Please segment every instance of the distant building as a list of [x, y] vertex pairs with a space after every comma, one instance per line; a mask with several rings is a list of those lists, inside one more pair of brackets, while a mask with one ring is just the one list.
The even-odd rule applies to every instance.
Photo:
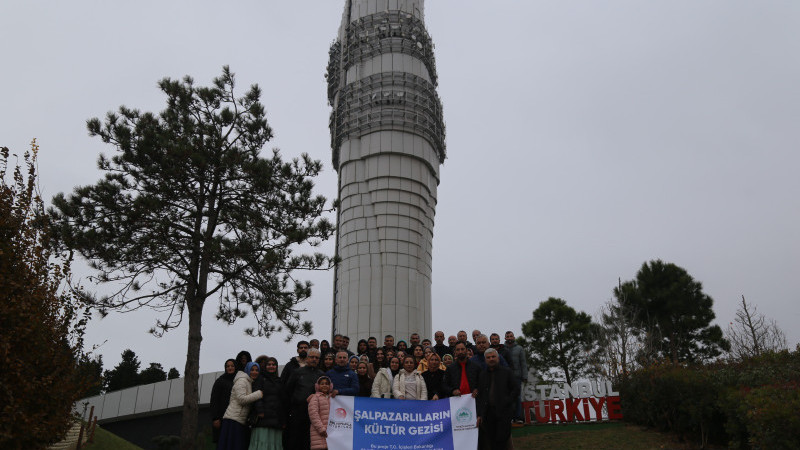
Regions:
[[333, 311], [333, 332], [351, 336], [351, 342], [370, 336], [380, 337], [388, 333], [405, 340], [413, 331], [429, 337], [431, 333], [431, 280], [433, 228], [441, 164], [445, 158], [445, 134], [441, 103], [436, 91], [437, 79], [432, 42], [423, 22], [424, 0], [350, 0], [346, 2], [338, 38], [331, 48], [327, 71], [329, 103], [332, 107], [330, 125], [333, 166], [338, 171], [340, 207], [338, 211], [337, 254], [342, 261], [335, 268]]

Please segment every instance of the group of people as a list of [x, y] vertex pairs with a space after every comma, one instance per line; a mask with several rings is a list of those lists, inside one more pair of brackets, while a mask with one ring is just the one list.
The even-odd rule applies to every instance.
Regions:
[[281, 372], [275, 358], [260, 355], [254, 362], [246, 350], [225, 362], [225, 373], [216, 380], [211, 393], [211, 409], [213, 436], [219, 450], [327, 449], [327, 427], [331, 398], [341, 395], [410, 400], [437, 400], [452, 396], [471, 395], [476, 398], [480, 449], [505, 449], [510, 438], [512, 423], [523, 423], [520, 390], [528, 372], [524, 350], [516, 344], [514, 333], [507, 330], [502, 343], [497, 332], [487, 336], [474, 329], [471, 342], [467, 340], [467, 333], [463, 330], [445, 340], [444, 332], [436, 330], [433, 342], [414, 333], [405, 341], [386, 335], [380, 348], [375, 337], [359, 341], [352, 352], [348, 337], [336, 334], [332, 343], [315, 339], [297, 342], [297, 355], [287, 362]]

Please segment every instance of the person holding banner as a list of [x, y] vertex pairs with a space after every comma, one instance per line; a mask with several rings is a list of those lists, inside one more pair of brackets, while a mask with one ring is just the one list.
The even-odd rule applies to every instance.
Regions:
[[519, 386], [512, 371], [507, 367], [500, 365], [500, 357], [496, 349], [488, 348], [483, 354], [487, 366], [478, 374], [478, 393], [476, 405], [477, 420], [479, 429], [479, 450], [507, 450], [511, 435], [511, 421], [515, 411], [515, 403], [519, 396]]
[[477, 394], [477, 373], [480, 369], [478, 366], [467, 358], [467, 350], [465, 342], [458, 340], [454, 349], [456, 361], [448, 367], [445, 376], [444, 386], [452, 396], [459, 396], [472, 393], [474, 398]]
[[403, 368], [393, 380], [393, 394], [396, 399], [415, 400], [428, 400], [427, 388], [425, 382], [420, 373], [416, 371], [416, 366], [415, 359], [407, 355], [403, 362]]
[[394, 378], [399, 373], [400, 367], [400, 360], [396, 357], [392, 357], [389, 362], [389, 367], [383, 368], [379, 370], [373, 382], [371, 397], [376, 398], [392, 398], [392, 386]]
[[442, 370], [442, 366], [438, 353], [432, 352], [428, 357], [426, 366], [427, 370], [421, 373], [426, 385], [428, 396], [428, 400], [437, 400], [449, 397], [449, 393], [444, 386], [444, 380], [445, 370]]
[[295, 450], [306, 450], [310, 449], [309, 434], [310, 421], [308, 414], [308, 398], [316, 392], [316, 381], [325, 374], [317, 368], [320, 356], [320, 350], [310, 349], [307, 354], [306, 365], [295, 370], [286, 384], [286, 394], [290, 403], [290, 415], [284, 439], [284, 448]]
[[310, 422], [309, 436], [310, 450], [322, 450], [328, 448], [327, 441], [327, 426], [329, 418], [332, 383], [328, 376], [321, 376], [317, 381], [315, 385], [315, 394], [311, 395], [308, 400], [308, 414]]

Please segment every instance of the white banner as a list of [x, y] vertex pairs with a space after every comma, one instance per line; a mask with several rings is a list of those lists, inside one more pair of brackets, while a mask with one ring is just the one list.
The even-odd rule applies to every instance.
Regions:
[[330, 415], [327, 430], [328, 436], [327, 441], [329, 450], [465, 450], [477, 448], [478, 435], [475, 400], [469, 395], [434, 401], [399, 400], [375, 398], [340, 396], [331, 399]]

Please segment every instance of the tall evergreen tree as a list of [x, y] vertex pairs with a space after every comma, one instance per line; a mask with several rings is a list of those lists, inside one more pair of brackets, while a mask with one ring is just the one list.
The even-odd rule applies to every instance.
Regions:
[[121, 355], [121, 361], [113, 369], [105, 371], [103, 375], [105, 391], [110, 392], [136, 386], [140, 384], [139, 379], [139, 369], [141, 364], [135, 353], [129, 349], [125, 349]]
[[87, 396], [95, 396], [101, 394], [103, 390], [103, 364], [102, 355], [98, 355], [91, 357], [88, 355], [81, 355], [78, 361], [77, 368], [81, 378], [87, 381], [87, 389], [84, 395]]
[[293, 333], [310, 333], [311, 324], [300, 320], [298, 303], [311, 296], [311, 284], [291, 277], [296, 270], [330, 269], [332, 259], [322, 254], [296, 253], [321, 244], [335, 230], [326, 218], [326, 198], [313, 194], [313, 178], [321, 171], [321, 163], [305, 155], [285, 163], [276, 149], [266, 158], [260, 154], [272, 134], [260, 99], [261, 91], [255, 84], [240, 99], [234, 96], [234, 76], [226, 66], [210, 87], [197, 87], [189, 76], [180, 81], [165, 78], [158, 85], [167, 97], [166, 109], [157, 114], [121, 107], [118, 114], [109, 113], [103, 123], [97, 118], [87, 121], [89, 133], [112, 145], [118, 153], [110, 158], [101, 155], [97, 164], [106, 176], [96, 184], [77, 188], [71, 196], [56, 195], [51, 214], [64, 244], [84, 255], [98, 272], [96, 281], [117, 285], [114, 295], [91, 299], [101, 312], [149, 307], [167, 314], [151, 331], [160, 335], [188, 318], [188, 333], [181, 448], [194, 448], [197, 431], [199, 362], [203, 306], [210, 297], [218, 300], [218, 318], [230, 323], [252, 311], [257, 326], [247, 330], [250, 335], [268, 336], [281, 328]]
[[712, 298], [703, 292], [701, 283], [694, 280], [686, 270], [674, 264], [657, 260], [643, 263], [635, 279], [622, 284], [616, 291], [625, 291], [627, 300], [635, 314], [635, 318], [644, 328], [645, 338], [654, 343], [653, 350], [659, 356], [669, 358], [673, 363], [701, 361], [718, 356], [722, 351], [730, 348], [729, 342], [724, 339], [720, 326], [710, 324], [715, 317]]
[[149, 367], [143, 370], [139, 373], [138, 382], [139, 385], [154, 383], [167, 380], [167, 374], [160, 363], [150, 363]]
[[597, 324], [593, 323], [589, 315], [583, 312], [577, 312], [562, 299], [550, 297], [547, 301], [542, 302], [533, 313], [533, 318], [522, 324], [523, 344], [527, 351], [531, 367], [541, 374], [547, 374], [553, 367], [562, 375], [567, 383], [571, 383], [577, 377], [588, 374], [593, 354], [596, 350]]

